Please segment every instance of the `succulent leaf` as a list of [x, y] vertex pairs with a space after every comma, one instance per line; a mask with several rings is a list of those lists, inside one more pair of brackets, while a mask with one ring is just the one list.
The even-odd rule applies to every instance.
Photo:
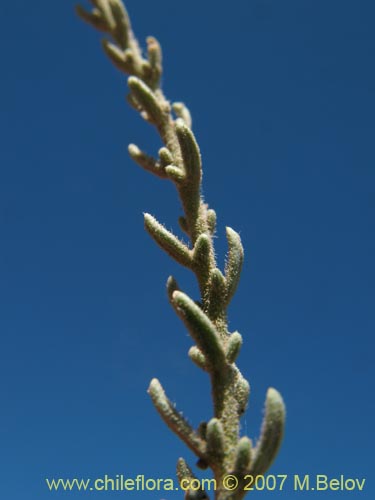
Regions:
[[214, 369], [220, 369], [226, 364], [225, 355], [217, 330], [211, 321], [198, 305], [183, 292], [175, 291], [172, 297], [172, 303], [177, 313], [181, 318], [185, 324], [193, 338], [202, 352], [205, 356], [210, 368]]
[[190, 249], [174, 235], [169, 231], [152, 216], [148, 213], [144, 214], [145, 227], [147, 231], [161, 248], [167, 252], [172, 257], [183, 266], [190, 267], [192, 262]]
[[235, 292], [237, 288], [239, 281], [243, 263], [244, 255], [243, 247], [241, 241], [239, 234], [235, 231], [229, 227], [226, 227], [226, 232], [229, 250], [228, 253], [226, 267], [225, 271], [225, 275], [227, 283], [227, 303], [229, 303]]
[[250, 474], [259, 475], [263, 474], [268, 470], [276, 456], [283, 437], [285, 420], [285, 406], [282, 398], [278, 391], [273, 388], [269, 388], [267, 392], [265, 408], [265, 415], [263, 421], [260, 439], [255, 448], [253, 461]]
[[229, 337], [227, 345], [226, 353], [227, 359], [229, 363], [234, 363], [240, 351], [242, 344], [243, 340], [241, 334], [238, 332], [233, 332]]
[[203, 458], [205, 457], [205, 444], [201, 438], [196, 433], [181, 413], [179, 413], [167, 397], [159, 381], [154, 378], [151, 382], [148, 391], [155, 407], [164, 421], [187, 445], [194, 453]]

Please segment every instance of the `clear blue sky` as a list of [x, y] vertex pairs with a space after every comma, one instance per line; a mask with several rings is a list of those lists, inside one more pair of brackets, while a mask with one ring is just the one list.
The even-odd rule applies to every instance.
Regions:
[[[174, 477], [176, 457], [183, 455], [194, 466], [193, 457], [162, 423], [145, 392], [152, 377], [158, 376], [170, 396], [194, 425], [211, 416], [208, 381], [186, 357], [191, 341], [167, 302], [164, 286], [169, 274], [174, 274], [183, 288], [193, 294], [197, 291], [190, 276], [162, 253], [143, 231], [142, 212], [148, 211], [173, 228], [180, 211], [172, 186], [145, 173], [128, 159], [126, 145], [132, 141], [154, 153], [160, 145], [157, 135], [125, 103], [126, 82], [101, 53], [100, 35], [75, 17], [72, 1], [21, 1], [1, 3], [0, 158], [0, 302], [1, 472], [0, 497], [12, 500], [41, 500], [53, 498], [144, 498], [181, 500], [181, 493], [50, 493], [44, 483], [46, 477], [95, 477], [106, 475]], [[265, 393], [269, 385], [278, 388], [285, 398], [288, 414], [284, 444], [271, 472], [275, 474], [324, 474], [368, 479], [363, 493], [319, 492], [317, 498], [374, 498], [374, 356], [375, 66], [375, 6], [372, 0], [243, 0], [227, 2], [129, 0], [127, 4], [139, 40], [154, 34], [164, 47], [164, 88], [169, 99], [186, 101], [192, 111], [195, 131], [204, 159], [204, 196], [218, 214], [218, 259], [225, 261], [225, 224], [240, 232], [247, 255], [241, 283], [230, 310], [230, 326], [243, 334], [245, 343], [238, 364], [252, 385], [251, 405], [243, 421], [243, 432], [254, 438], [258, 436]], [[284, 492], [258, 493], [258, 498], [303, 498], [288, 486]]]

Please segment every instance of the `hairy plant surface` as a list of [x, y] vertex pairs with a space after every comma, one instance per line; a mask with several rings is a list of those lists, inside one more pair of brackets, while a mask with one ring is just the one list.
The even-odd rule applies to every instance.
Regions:
[[[181, 102], [170, 103], [161, 90], [162, 54], [158, 41], [152, 37], [147, 38], [147, 52], [144, 56], [133, 33], [127, 11], [120, 0], [91, 0], [93, 9], [89, 12], [78, 6], [77, 11], [80, 17], [111, 38], [102, 40], [104, 51], [116, 67], [128, 76], [129, 91], [128, 102], [140, 113], [142, 117], [156, 128], [163, 144], [156, 159], [133, 144], [128, 145], [130, 156], [143, 168], [161, 178], [173, 182], [180, 197], [183, 213], [178, 222], [190, 243], [185, 243], [149, 213], [144, 215], [145, 229], [160, 247], [179, 263], [195, 273], [201, 296], [197, 302], [182, 291], [173, 277], [168, 278], [167, 289], [170, 303], [187, 328], [195, 344], [189, 351], [190, 359], [209, 375], [212, 388], [213, 418], [194, 429], [170, 401], [157, 378], [151, 381], [148, 391], [157, 410], [164, 421], [198, 457], [197, 467], [212, 469], [216, 482], [215, 500], [239, 500], [245, 496], [245, 475], [262, 475], [268, 470], [277, 453], [283, 435], [285, 408], [280, 394], [273, 388], [268, 389], [260, 438], [254, 447], [248, 436], [240, 437], [240, 419], [247, 407], [250, 387], [235, 364], [243, 340], [239, 332], [228, 332], [227, 309], [239, 282], [244, 254], [239, 234], [230, 227], [226, 228], [228, 251], [225, 268], [222, 272], [217, 266], [214, 247], [216, 213], [204, 200], [201, 193], [202, 167], [200, 151], [192, 129], [192, 120], [188, 108]], [[177, 477], [184, 486], [195, 477], [184, 459], [180, 458], [177, 463]], [[206, 491], [189, 489], [184, 495], [187, 500], [209, 499]]]

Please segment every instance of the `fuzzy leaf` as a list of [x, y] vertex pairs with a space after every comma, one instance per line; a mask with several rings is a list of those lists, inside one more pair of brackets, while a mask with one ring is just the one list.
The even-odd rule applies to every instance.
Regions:
[[223, 275], [219, 269], [217, 268], [212, 270], [211, 275], [209, 298], [209, 313], [210, 317], [216, 318], [223, 311], [224, 305], [226, 298], [226, 281]]
[[148, 155], [142, 151], [134, 144], [130, 144], [128, 147], [129, 154], [134, 161], [144, 169], [162, 178], [166, 177], [164, 170], [160, 166], [156, 159]]
[[244, 256], [244, 252], [239, 234], [229, 227], [226, 228], [226, 233], [228, 244], [229, 249], [225, 271], [225, 275], [227, 283], [227, 303], [229, 303], [235, 292], [238, 285], [242, 268]]
[[78, 16], [84, 21], [90, 24], [95, 28], [103, 32], [108, 32], [108, 26], [105, 20], [98, 9], [93, 9], [92, 12], [87, 12], [82, 6], [78, 5], [75, 8]]
[[183, 292], [175, 291], [173, 295], [172, 303], [177, 313], [183, 321], [200, 349], [205, 356], [210, 368], [215, 369], [220, 369], [226, 364], [224, 351], [216, 328], [207, 316], [198, 305]]
[[186, 462], [183, 458], [179, 458], [177, 462], [177, 476], [179, 481], [183, 480], [184, 479], [190, 479], [194, 478], [193, 472], [192, 471]]
[[182, 119], [180, 118], [176, 120], [176, 132], [179, 143], [180, 144], [183, 162], [187, 177], [187, 181], [192, 184], [199, 186], [201, 178], [201, 158], [198, 145], [192, 132]]
[[161, 47], [159, 43], [156, 38], [152, 37], [148, 37], [146, 41], [147, 41], [147, 47], [148, 59], [150, 66], [152, 74], [152, 82], [155, 87], [158, 84], [162, 73], [162, 52]]
[[[186, 462], [183, 458], [179, 458], [177, 465], [177, 476], [181, 486], [185, 487], [188, 486], [188, 483], [196, 478], [195, 476]], [[184, 498], [186, 500], [208, 500], [207, 493], [202, 489], [194, 491], [195, 490], [190, 490], [186, 491]]]
[[206, 372], [208, 368], [206, 359], [204, 355], [201, 351], [197, 346], [192, 346], [189, 350], [188, 354], [191, 360], [200, 368]]
[[211, 266], [210, 262], [211, 258], [211, 247], [212, 245], [210, 237], [205, 233], [200, 234], [195, 243], [193, 251], [193, 262], [194, 268], [198, 271], [201, 276], [206, 275], [207, 278]]
[[248, 437], [244, 436], [238, 442], [236, 451], [235, 462], [234, 470], [237, 475], [242, 476], [249, 470], [251, 464], [252, 456], [252, 442]]
[[161, 248], [182, 265], [186, 267], [191, 267], [191, 253], [188, 247], [169, 231], [152, 216], [148, 213], [144, 214], [145, 227], [147, 231]]
[[174, 165], [169, 165], [165, 167], [165, 171], [168, 177], [173, 181], [178, 184], [179, 184], [183, 183], [186, 178], [185, 172], [179, 167], [178, 167]]
[[110, 31], [112, 32], [114, 31], [116, 27], [116, 23], [112, 13], [112, 11], [110, 3], [108, 0], [96, 0], [93, 2], [97, 8], [101, 13]]
[[248, 402], [250, 391], [250, 386], [247, 380], [242, 377], [242, 375], [241, 374], [235, 386], [236, 400], [237, 398], [238, 406], [238, 415], [240, 416], [245, 412]]
[[154, 89], [155, 91], [155, 87], [150, 81], [152, 78], [152, 69], [150, 64], [149, 61], [145, 60], [144, 59], [141, 63], [141, 70], [143, 75], [142, 79], [143, 81], [147, 81], [147, 83], [153, 91]]
[[260, 439], [255, 448], [253, 461], [251, 468], [250, 473], [254, 475], [262, 475], [268, 470], [273, 461], [276, 456], [283, 437], [285, 420], [285, 406], [282, 398], [278, 391], [270, 387], [267, 392], [265, 408], [265, 415], [263, 421]]
[[124, 49], [128, 48], [131, 32], [131, 28], [128, 14], [123, 3], [119, 0], [110, 0], [109, 2], [113, 17], [115, 21], [115, 27], [113, 31], [113, 36], [117, 43]]
[[174, 406], [167, 397], [159, 381], [154, 378], [151, 382], [148, 391], [157, 410], [164, 421], [172, 431], [177, 434], [194, 453], [203, 458], [205, 457], [205, 445], [201, 438], [196, 434], [194, 430], [182, 415], [182, 414], [178, 412]]
[[238, 332], [234, 332], [229, 336], [227, 345], [226, 352], [227, 359], [229, 363], [234, 363], [240, 351], [242, 344], [243, 340], [241, 334]]
[[213, 235], [215, 233], [216, 227], [216, 220], [217, 218], [216, 213], [213, 209], [209, 209], [207, 212], [207, 220], [208, 228], [210, 232]]
[[225, 437], [223, 427], [219, 419], [213, 418], [208, 422], [206, 431], [207, 449], [207, 454], [216, 464], [220, 464], [225, 454]]
[[147, 114], [148, 118], [155, 124], [158, 124], [164, 120], [164, 114], [156, 96], [152, 90], [140, 79], [134, 76], [130, 76], [128, 80], [128, 84], [131, 91], [136, 100], [142, 108]]
[[160, 162], [163, 167], [173, 164], [173, 156], [169, 149], [165, 147], [161, 147], [163, 148], [160, 148], [159, 153]]
[[115, 45], [108, 41], [109, 40], [103, 39], [102, 44], [103, 48], [106, 54], [111, 60], [116, 67], [116, 68], [125, 73], [131, 73], [133, 68], [126, 59], [124, 51], [120, 49]]

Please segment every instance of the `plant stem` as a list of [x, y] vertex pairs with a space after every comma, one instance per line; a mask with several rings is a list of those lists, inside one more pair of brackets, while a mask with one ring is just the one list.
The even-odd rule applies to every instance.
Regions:
[[[240, 438], [240, 419], [247, 407], [250, 388], [235, 363], [242, 344], [242, 337], [238, 332], [230, 333], [228, 329], [227, 308], [238, 286], [244, 255], [240, 237], [231, 227], [226, 229], [228, 248], [227, 262], [223, 274], [217, 266], [214, 245], [216, 214], [205, 202], [201, 193], [202, 163], [199, 148], [191, 128], [191, 114], [183, 103], [169, 103], [160, 86], [162, 71], [162, 55], [159, 43], [152, 37], [147, 38], [147, 57], [143, 56], [132, 30], [128, 14], [121, 0], [90, 0], [94, 8], [89, 13], [81, 7], [76, 8], [81, 18], [112, 38], [113, 42], [103, 40], [104, 51], [118, 69], [128, 75], [129, 94], [128, 101], [158, 132], [163, 144], [156, 159], [134, 145], [129, 146], [129, 154], [144, 169], [174, 183], [181, 201], [183, 216], [179, 217], [180, 226], [190, 240], [187, 245], [150, 215], [145, 213], [145, 228], [158, 245], [180, 264], [190, 269], [196, 276], [200, 291], [200, 301], [196, 302], [182, 292], [172, 276], [168, 280], [167, 289], [171, 305], [184, 323], [196, 345], [189, 350], [189, 357], [202, 369], [209, 373], [212, 389], [213, 417], [196, 431], [175, 408], [157, 379], [153, 379], [149, 388], [149, 393], [158, 412], [166, 423], [198, 457], [200, 466], [211, 466], [217, 483], [215, 500], [238, 500], [244, 497], [244, 476], [250, 474], [264, 474], [276, 456], [283, 434], [285, 406], [277, 390], [271, 389], [267, 392], [266, 409], [260, 438], [255, 448], [247, 437]], [[177, 473], [180, 481], [194, 478], [192, 471], [183, 459], [178, 460]], [[238, 487], [233, 491], [224, 488], [223, 479], [228, 473], [238, 479]], [[184, 496], [188, 500], [209, 498], [203, 490], [198, 492], [191, 489]]]

